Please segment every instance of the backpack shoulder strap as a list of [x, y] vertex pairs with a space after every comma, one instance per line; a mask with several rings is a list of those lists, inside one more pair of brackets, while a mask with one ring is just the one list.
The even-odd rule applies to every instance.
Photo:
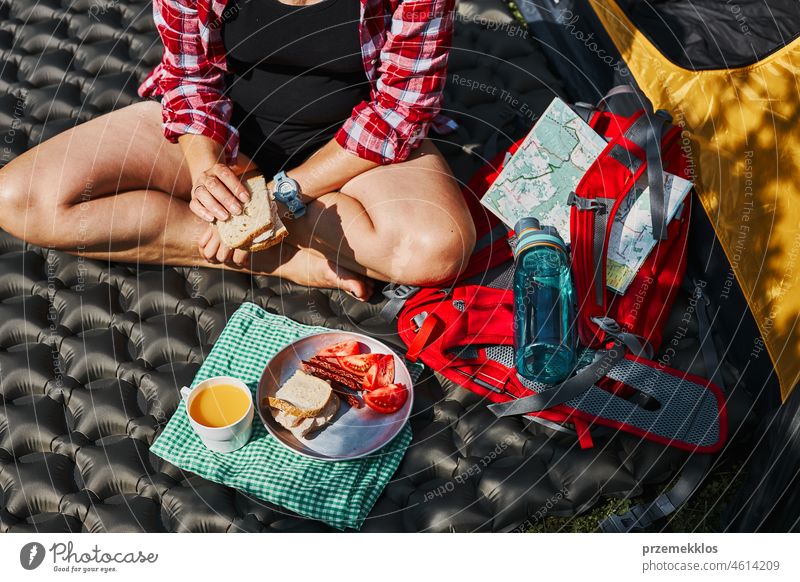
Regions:
[[[628, 116], [632, 111], [627, 114], [617, 112], [611, 105], [616, 97], [629, 96], [628, 104], [633, 103], [636, 108], [645, 112], [635, 128], [642, 130], [635, 136], [626, 136], [644, 152], [647, 165], [647, 178], [649, 190], [653, 236], [657, 241], [667, 239], [667, 229], [666, 212], [668, 201], [665, 197], [662, 155], [662, 141], [673, 118], [664, 110], [654, 111], [652, 103], [640, 90], [630, 85], [621, 85], [611, 88], [595, 107], [596, 112], [607, 110], [612, 113]], [[580, 104], [575, 110], [586, 120], [592, 117], [586, 113], [585, 104]]]
[[[606, 533], [624, 533], [639, 529], [646, 529], [658, 520], [666, 517], [687, 502], [701, 484], [711, 467], [711, 454], [694, 453], [687, 459], [682, 472], [672, 489], [659, 495], [651, 502], [633, 506], [630, 510], [620, 515], [612, 515], [600, 522], [599, 529]], [[687, 290], [696, 302], [695, 312], [697, 317], [702, 353], [706, 374], [710, 374], [714, 384], [724, 390], [719, 358], [711, 336], [711, 324], [708, 312], [708, 300], [699, 281], [693, 281], [691, 286], [687, 286]]]
[[634, 530], [647, 528], [657, 521], [669, 515], [684, 504], [694, 493], [700, 485], [706, 475], [711, 464], [711, 456], [706, 454], [693, 454], [687, 459], [680, 477], [675, 484], [672, 489], [659, 495], [651, 502], [633, 506], [629, 511], [621, 515], [612, 515], [599, 523], [599, 529], [605, 533], [626, 533]]
[[582, 395], [607, 374], [625, 356], [625, 350], [622, 342], [617, 342], [607, 351], [599, 352], [592, 363], [585, 367], [579, 372], [562, 383], [541, 392], [512, 401], [489, 405], [488, 408], [498, 417], [538, 412], [567, 402]]

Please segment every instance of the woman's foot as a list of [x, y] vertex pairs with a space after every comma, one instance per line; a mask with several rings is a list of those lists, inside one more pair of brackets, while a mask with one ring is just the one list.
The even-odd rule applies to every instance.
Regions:
[[221, 241], [217, 229], [209, 224], [208, 230], [199, 238], [198, 245], [201, 256], [214, 266], [223, 265], [231, 269], [251, 271], [256, 274], [274, 275], [304, 286], [323, 288], [338, 288], [361, 301], [367, 301], [373, 292], [373, 285], [371, 281], [348, 270], [319, 255], [312, 251], [284, 244], [280, 247], [274, 247], [255, 253], [227, 248]]
[[[318, 288], [333, 288], [342, 290], [360, 301], [367, 301], [372, 295], [374, 288], [372, 281], [338, 265], [326, 258], [306, 249], [283, 245], [282, 249], [275, 248], [252, 254], [252, 271], [275, 275], [301, 285]], [[282, 260], [276, 268], [269, 268], [279, 254]], [[290, 258], [285, 256], [291, 254]]]

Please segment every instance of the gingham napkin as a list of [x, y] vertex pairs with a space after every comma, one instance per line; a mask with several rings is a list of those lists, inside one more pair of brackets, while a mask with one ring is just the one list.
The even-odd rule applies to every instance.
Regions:
[[[338, 529], [359, 529], [385, 486], [398, 467], [412, 438], [410, 426], [406, 425], [388, 445], [366, 457], [350, 461], [328, 462], [308, 458], [292, 452], [269, 435], [256, 414], [251, 440], [236, 452], [224, 454], [215, 453], [206, 448], [190, 426], [185, 405], [182, 401], [177, 410], [150, 449], [156, 455], [179, 467], [208, 479], [240, 490], [305, 516], [323, 521]], [[268, 313], [253, 303], [244, 303], [232, 316], [196, 376], [191, 387], [210, 377], [224, 375], [241, 378], [255, 393], [259, 379], [269, 359], [287, 344], [307, 335], [331, 330], [326, 328], [306, 326], [286, 318]]]

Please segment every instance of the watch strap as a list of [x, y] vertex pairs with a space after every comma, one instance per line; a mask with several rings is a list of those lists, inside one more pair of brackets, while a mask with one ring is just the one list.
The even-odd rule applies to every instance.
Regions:
[[[299, 199], [299, 186], [295, 180], [287, 176], [286, 171], [280, 171], [273, 178], [275, 190], [274, 196], [277, 201], [285, 205], [289, 212], [289, 218], [294, 219], [302, 217], [306, 211], [306, 205]], [[286, 187], [287, 183], [289, 186], [288, 190]]]

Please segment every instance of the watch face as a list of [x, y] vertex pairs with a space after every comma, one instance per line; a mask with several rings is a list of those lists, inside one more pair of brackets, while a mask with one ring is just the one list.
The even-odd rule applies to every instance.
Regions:
[[291, 193], [294, 189], [293, 185], [291, 183], [287, 182], [281, 182], [278, 186], [277, 191], [283, 194], [287, 194]]

